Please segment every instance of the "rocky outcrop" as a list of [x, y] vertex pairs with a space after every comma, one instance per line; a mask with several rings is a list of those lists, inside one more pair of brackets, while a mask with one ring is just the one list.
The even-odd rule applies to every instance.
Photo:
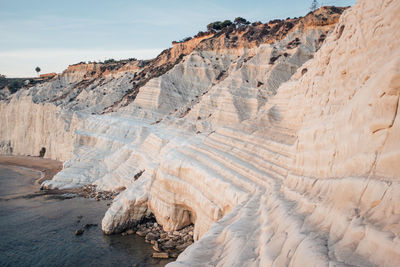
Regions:
[[[183, 266], [289, 266], [307, 265], [324, 266], [395, 266], [400, 263], [399, 236], [399, 205], [398, 132], [399, 44], [400, 4], [395, 1], [362, 0], [342, 14], [343, 9], [323, 8], [302, 18], [258, 24], [243, 28], [227, 28], [222, 31], [199, 36], [183, 43], [177, 43], [154, 60], [143, 62], [133, 61], [101, 73], [95, 65], [75, 66], [50, 82], [19, 93], [0, 106], [8, 117], [12, 118], [11, 107], [31, 98], [35, 106], [53, 105], [56, 112], [70, 112], [69, 130], [57, 134], [65, 137], [70, 157], [63, 170], [42, 186], [50, 188], [66, 188], [94, 184], [100, 190], [126, 189], [116, 197], [102, 222], [102, 230], [108, 234], [124, 232], [152, 213], [165, 231], [171, 232], [192, 224], [195, 243], [188, 247], [172, 265]], [[2, 140], [14, 147], [19, 139], [11, 139], [12, 132], [20, 129], [11, 127], [9, 133], [1, 133]], [[39, 152], [41, 144], [33, 149]]]

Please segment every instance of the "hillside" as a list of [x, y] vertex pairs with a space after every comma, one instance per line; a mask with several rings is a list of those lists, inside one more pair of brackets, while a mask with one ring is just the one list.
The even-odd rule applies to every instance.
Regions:
[[38, 155], [42, 147], [46, 148], [46, 157], [65, 161], [63, 170], [51, 180], [43, 183], [43, 188], [73, 188], [93, 184], [100, 190], [122, 190], [103, 218], [102, 229], [107, 235], [124, 231], [152, 212], [165, 231], [173, 231], [194, 223], [195, 243], [186, 249], [171, 266], [310, 266], [396, 266], [400, 264], [400, 207], [399, 122], [397, 118], [400, 82], [399, 19], [400, 2], [388, 0], [383, 1], [361, 0], [351, 9], [324, 7], [304, 17], [238, 27], [227, 27], [220, 31], [203, 33], [183, 42], [177, 42], [154, 59], [73, 65], [50, 81], [15, 93], [0, 102], [0, 153]]

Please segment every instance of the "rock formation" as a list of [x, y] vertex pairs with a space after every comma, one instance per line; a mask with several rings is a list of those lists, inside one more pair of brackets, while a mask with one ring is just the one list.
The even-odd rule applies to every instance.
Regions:
[[37, 155], [42, 147], [46, 148], [45, 157], [66, 160], [63, 170], [42, 186], [50, 188], [69, 188], [92, 184], [103, 190], [126, 188], [114, 201], [103, 220], [101, 229], [108, 234], [124, 231], [152, 212], [165, 231], [174, 231], [194, 223], [194, 244], [187, 248], [171, 266], [310, 266], [398, 266], [400, 262], [400, 163], [398, 106], [400, 91], [400, 17], [400, 2], [391, 0], [376, 1], [360, 0], [355, 6], [347, 10], [331, 7], [324, 7], [304, 17], [224, 30], [199, 36], [164, 51], [156, 59], [108, 64], [77, 64], [48, 82], [17, 93], [0, 103], [2, 149], [6, 152]]

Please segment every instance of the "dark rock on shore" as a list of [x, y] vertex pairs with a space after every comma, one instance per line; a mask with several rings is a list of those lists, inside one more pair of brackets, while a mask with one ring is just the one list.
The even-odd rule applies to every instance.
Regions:
[[194, 226], [192, 225], [187, 226], [179, 230], [168, 232], [164, 231], [161, 225], [156, 222], [154, 217], [149, 217], [151, 218], [146, 218], [132, 229], [128, 229], [120, 235], [124, 236], [135, 233], [139, 236], [144, 237], [146, 242], [153, 244], [153, 250], [159, 253], [167, 253], [169, 257], [176, 257], [185, 249], [193, 243], [193, 234]]
[[84, 229], [79, 229], [75, 231], [75, 235], [78, 235], [76, 236], [81, 235], [84, 233]]
[[[83, 225], [83, 227], [77, 230], [76, 230], [74, 234], [78, 236], [78, 235], [82, 235], [84, 233], [85, 229], [88, 229], [92, 227], [96, 227], [99, 225], [97, 224], [87, 224]], [[78, 219], [79, 217], [82, 218], [82, 216], [78, 216]], [[77, 220], [79, 221], [81, 220]]]
[[112, 191], [97, 191], [95, 185], [86, 185], [79, 189], [79, 190], [78, 194], [86, 198], [90, 198], [94, 199], [98, 201], [103, 200], [111, 200], [115, 198], [121, 191], [120, 190]]

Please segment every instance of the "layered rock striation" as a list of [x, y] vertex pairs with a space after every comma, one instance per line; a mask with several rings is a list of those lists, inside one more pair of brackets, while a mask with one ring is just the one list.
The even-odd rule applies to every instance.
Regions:
[[[100, 191], [127, 188], [116, 198], [103, 219], [102, 230], [108, 234], [124, 231], [152, 212], [165, 231], [174, 231], [194, 223], [194, 243], [183, 252], [171, 266], [296, 266], [301, 265], [328, 266], [397, 266], [400, 262], [400, 235], [399, 132], [398, 110], [400, 79], [399, 25], [400, 2], [387, 0], [383, 1], [362, 0], [348, 10], [331, 7], [324, 7], [304, 17], [236, 28], [231, 27], [218, 32], [203, 34], [164, 51], [155, 59], [147, 61], [134, 60], [107, 66], [99, 64], [82, 64], [71, 67], [50, 82], [19, 92], [0, 104], [0, 118], [7, 125], [0, 130], [4, 151], [20, 154], [37, 154], [42, 146], [48, 148], [45, 156], [66, 160], [63, 170], [42, 186], [49, 188], [70, 188], [94, 183]], [[27, 107], [34, 112], [20, 114]]]

